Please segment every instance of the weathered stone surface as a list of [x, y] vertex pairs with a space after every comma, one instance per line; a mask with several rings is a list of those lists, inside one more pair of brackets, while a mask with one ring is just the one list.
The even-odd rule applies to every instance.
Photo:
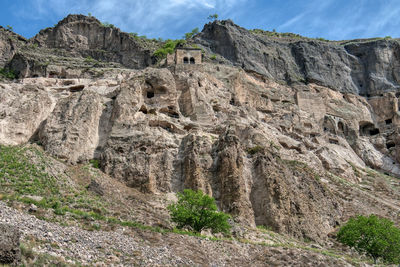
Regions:
[[301, 39], [281, 40], [260, 34], [255, 34], [228, 21], [216, 21], [206, 24], [202, 32], [195, 37], [195, 42], [205, 47], [212, 53], [218, 53], [234, 64], [247, 70], [259, 73], [271, 78], [292, 83], [304, 82], [309, 83], [316, 83], [343, 92], [359, 93], [365, 95], [376, 95], [386, 91], [396, 91], [400, 86], [400, 78], [398, 74], [400, 66], [400, 45], [398, 40], [378, 40], [365, 42], [357, 41], [348, 44], [344, 43]]
[[332, 231], [342, 214], [343, 210], [339, 201], [319, 180], [319, 174], [315, 173], [302, 162], [282, 160], [267, 152], [266, 154], [257, 156], [254, 161], [253, 182], [250, 196], [256, 224], [263, 225], [271, 227], [279, 232], [289, 233], [300, 238], [307, 238], [315, 240], [323, 239], [325, 235]]
[[25, 143], [32, 138], [40, 125], [50, 114], [55, 103], [42, 86], [33, 84], [28, 85], [18, 84], [13, 85], [5, 84], [0, 86], [0, 144], [17, 145]]
[[14, 55], [20, 46], [27, 42], [26, 41], [23, 37], [22, 37], [17, 34], [16, 34], [11, 31], [7, 30], [0, 26], [0, 68], [3, 68], [7, 63]]
[[95, 59], [110, 62], [110, 61], [120, 63], [126, 67], [133, 68], [143, 68], [151, 65], [151, 52], [148, 48], [144, 48], [135, 38], [127, 33], [121, 32], [117, 27], [104, 26], [95, 18], [82, 15], [69, 15], [58, 23], [54, 28], [48, 28], [39, 32], [33, 39], [33, 43], [39, 44], [39, 46], [50, 48], [64, 49], [68, 51], [72, 51], [76, 54], [85, 57], [89, 56]]
[[39, 131], [39, 139], [47, 151], [54, 156], [58, 158], [65, 159], [73, 163], [83, 161], [94, 158], [95, 152], [99, 144], [99, 129], [100, 119], [106, 107], [103, 106], [103, 101], [100, 95], [91, 91], [85, 90], [84, 91], [71, 94], [71, 96], [62, 99], [58, 102], [50, 116], [48, 117]]
[[5, 264], [18, 265], [21, 255], [20, 248], [20, 236], [21, 234], [18, 229], [14, 226], [6, 224], [0, 224], [0, 263]]

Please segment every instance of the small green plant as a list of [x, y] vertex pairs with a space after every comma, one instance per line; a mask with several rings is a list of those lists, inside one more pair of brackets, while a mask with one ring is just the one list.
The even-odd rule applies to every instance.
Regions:
[[102, 26], [110, 28], [114, 28], [116, 27], [112, 24], [108, 22], [104, 22], [103, 21]]
[[2, 68], [0, 68], [0, 78], [3, 78], [1, 77], [8, 79], [16, 79], [17, 77], [17, 76], [13, 70], [9, 70]]
[[247, 149], [247, 151], [249, 154], [253, 155], [264, 150], [264, 147], [257, 145], [253, 147]]
[[218, 14], [212, 14], [208, 16], [207, 19], [211, 21], [217, 20], [218, 18]]
[[381, 218], [375, 215], [371, 215], [368, 217], [360, 215], [359, 216], [352, 218], [342, 227], [340, 229], [337, 235], [337, 239], [342, 243], [354, 248], [359, 252], [367, 255], [373, 258], [376, 264], [378, 258], [381, 258], [384, 262], [394, 264], [400, 264], [400, 229], [394, 226], [392, 221], [384, 218]]
[[172, 54], [175, 50], [176, 46], [185, 44], [186, 42], [185, 40], [179, 39], [177, 40], [167, 40], [163, 46], [155, 51], [153, 55], [154, 56], [159, 59], [165, 58], [167, 55], [168, 54]]
[[228, 222], [230, 215], [218, 211], [214, 198], [204, 194], [201, 190], [195, 191], [186, 188], [182, 193], [178, 193], [178, 201], [175, 203], [168, 206], [172, 221], [176, 223], [178, 228], [182, 228], [186, 226], [191, 227], [195, 232], [200, 232], [204, 229], [210, 229], [214, 232], [221, 232], [228, 233], [231, 227]]
[[88, 17], [92, 17], [92, 13], [90, 11], [88, 14]]
[[216, 55], [214, 54], [210, 56], [211, 61], [212, 60], [216, 60]]
[[189, 33], [185, 33], [184, 38], [185, 39], [187, 40], [191, 38], [195, 35], [199, 33], [199, 28], [197, 27], [195, 28], [190, 32]]
[[97, 159], [93, 159], [88, 162], [93, 166], [91, 167], [95, 168], [99, 169], [100, 167], [100, 161]]
[[13, 27], [9, 25], [6, 25], [6, 29], [10, 31], [13, 31]]

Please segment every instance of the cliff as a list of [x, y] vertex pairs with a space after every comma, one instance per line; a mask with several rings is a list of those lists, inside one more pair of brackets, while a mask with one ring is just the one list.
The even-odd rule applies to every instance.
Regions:
[[205, 25], [201, 33], [195, 37], [195, 41], [213, 53], [220, 54], [235, 65], [247, 70], [256, 72], [273, 79], [293, 83], [315, 83], [343, 92], [365, 95], [378, 95], [384, 92], [396, 91], [400, 88], [399, 70], [400, 44], [398, 40], [384, 39], [360, 40], [337, 42], [314, 40], [307, 38], [275, 38], [261, 32], [251, 32], [234, 24], [233, 21], [217, 21]]
[[[0, 205], [0, 219], [5, 222], [10, 215], [26, 234], [33, 232], [35, 239], [58, 244], [57, 255], [76, 258], [80, 263], [93, 264], [99, 262], [116, 263], [106, 255], [117, 255], [122, 265], [154, 265], [151, 260], [157, 257], [165, 265], [242, 266], [254, 261], [260, 266], [270, 261], [271, 265], [295, 264], [294, 259], [301, 261], [300, 265], [352, 265], [358, 263], [348, 258], [364, 259], [336, 243], [334, 238], [337, 228], [351, 216], [373, 213], [396, 221], [400, 200], [399, 181], [400, 172], [399, 97], [398, 89], [399, 45], [397, 40], [361, 40], [341, 42], [330, 42], [300, 38], [282, 38], [248, 31], [226, 20], [209, 23], [192, 41], [205, 49], [204, 64], [162, 67], [148, 66], [151, 53], [136, 45], [136, 41], [117, 29], [103, 26], [94, 18], [71, 14], [54, 28], [42, 31], [14, 54], [7, 66], [19, 66], [21, 80], [5, 80], [0, 83], [0, 164], [2, 199], [15, 209], [30, 210], [32, 203], [38, 206], [37, 216], [50, 222], [44, 222]], [[218, 236], [179, 236], [173, 229], [166, 207], [184, 188], [199, 189], [215, 198], [220, 209], [232, 215], [232, 238]], [[101, 229], [112, 233], [112, 248], [97, 248], [106, 235]], [[97, 49], [105, 49], [95, 62], [85, 59]], [[61, 243], [69, 234], [82, 241]], [[90, 249], [77, 253], [77, 245]], [[40, 224], [40, 230], [32, 231], [33, 224]], [[204, 237], [218, 239], [217, 245]], [[48, 246], [41, 251], [52, 251], [52, 246]], [[234, 251], [235, 257], [227, 256], [230, 250]], [[51, 229], [51, 237], [42, 229]], [[216, 59], [206, 58], [218, 53]]]

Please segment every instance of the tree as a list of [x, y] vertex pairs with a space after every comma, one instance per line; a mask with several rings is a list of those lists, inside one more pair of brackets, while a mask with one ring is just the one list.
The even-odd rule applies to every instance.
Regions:
[[218, 14], [211, 14], [213, 15], [209, 15], [207, 18], [208, 20], [213, 21], [217, 19], [218, 19]]
[[191, 31], [192, 32], [187, 33], [186, 32], [184, 37], [186, 40], [189, 39], [195, 35], [199, 33], [199, 28], [197, 27], [195, 28]]
[[342, 227], [340, 229], [338, 233], [337, 238], [340, 242], [356, 249], [358, 252], [363, 253], [373, 258], [376, 264], [377, 258], [382, 258], [386, 263], [399, 264], [400, 262], [400, 229], [394, 226], [392, 221], [384, 218], [381, 218], [375, 215], [371, 215], [367, 217], [359, 215], [359, 216], [352, 218]]
[[218, 211], [214, 198], [204, 194], [201, 190], [195, 191], [186, 188], [182, 193], [178, 193], [178, 201], [175, 203], [168, 206], [172, 221], [176, 223], [178, 228], [182, 228], [189, 225], [195, 232], [200, 232], [204, 229], [210, 229], [214, 232], [221, 232], [228, 233], [231, 227], [228, 222], [230, 215]]

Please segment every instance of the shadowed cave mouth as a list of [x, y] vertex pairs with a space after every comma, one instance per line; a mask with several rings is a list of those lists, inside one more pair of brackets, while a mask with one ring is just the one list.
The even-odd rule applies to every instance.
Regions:
[[151, 91], [147, 91], [146, 95], [148, 99], [149, 98], [153, 98], [155, 95], [155, 93]]
[[389, 149], [393, 147], [395, 147], [395, 143], [393, 142], [387, 142], [386, 144], [386, 148]]
[[371, 136], [378, 135], [380, 132], [381, 131], [377, 128], [376, 128], [374, 124], [370, 123], [366, 122], [368, 123], [360, 124], [359, 133], [362, 136]]

